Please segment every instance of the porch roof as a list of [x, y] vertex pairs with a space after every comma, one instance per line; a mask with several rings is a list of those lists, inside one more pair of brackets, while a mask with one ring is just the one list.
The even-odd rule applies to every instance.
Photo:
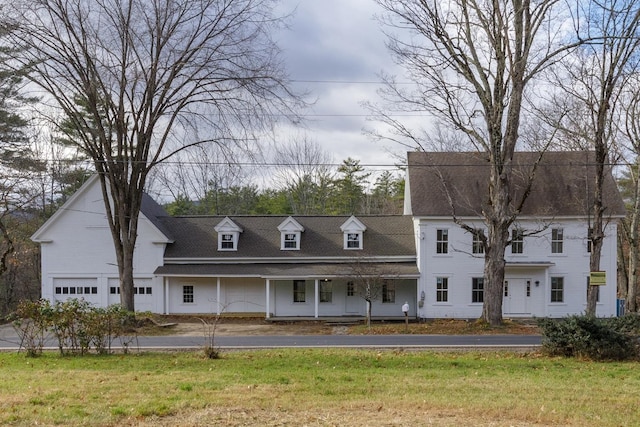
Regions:
[[155, 271], [154, 275], [169, 277], [255, 277], [272, 279], [350, 277], [354, 276], [354, 268], [358, 270], [358, 276], [376, 276], [392, 278], [419, 278], [419, 272], [415, 262], [399, 263], [381, 263], [355, 267], [347, 263], [317, 263], [273, 264], [265, 263], [237, 264], [169, 264], [158, 267]]

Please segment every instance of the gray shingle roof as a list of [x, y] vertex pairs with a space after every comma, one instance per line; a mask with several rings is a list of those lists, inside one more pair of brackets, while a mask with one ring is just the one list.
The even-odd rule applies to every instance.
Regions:
[[350, 216], [293, 216], [304, 228], [300, 242], [300, 250], [281, 250], [281, 234], [277, 227], [289, 216], [228, 216], [231, 220], [243, 229], [238, 242], [237, 251], [218, 251], [218, 238], [214, 228], [225, 216], [166, 217], [160, 219], [170, 235], [175, 236], [175, 241], [167, 246], [164, 258], [212, 258], [221, 260], [235, 258], [272, 258], [291, 259], [306, 258], [375, 256], [390, 257], [406, 256], [415, 257], [415, 245], [412, 218], [405, 216], [356, 216], [367, 228], [363, 235], [363, 250], [344, 250], [343, 235], [340, 227]]
[[[209, 264], [168, 264], [159, 267], [153, 274], [171, 276], [211, 277], [209, 276], [230, 277], [234, 276], [271, 278], [286, 277], [345, 277], [353, 275], [354, 264], [346, 263], [277, 263], [273, 264], [263, 263]], [[385, 263], [376, 263], [374, 267], [363, 268], [362, 272], [373, 274], [375, 270], [381, 275], [392, 277], [419, 277], [419, 272], [417, 266], [415, 262]]]
[[[451, 195], [456, 215], [460, 217], [470, 217], [481, 216], [481, 208], [488, 200], [488, 191], [489, 167], [487, 154], [478, 152], [409, 152], [408, 157], [409, 184], [412, 214], [416, 216], [452, 216], [452, 208], [446, 196], [447, 192]], [[574, 151], [572, 152], [546, 152], [536, 173], [532, 190], [523, 208], [522, 215], [537, 217], [586, 216], [593, 200], [593, 186], [595, 170], [594, 152]], [[512, 201], [518, 200], [524, 190], [526, 179], [538, 153], [534, 152], [516, 152], [514, 158], [514, 173]], [[624, 216], [625, 208], [610, 170], [606, 170], [603, 196], [606, 209], [605, 215]]]

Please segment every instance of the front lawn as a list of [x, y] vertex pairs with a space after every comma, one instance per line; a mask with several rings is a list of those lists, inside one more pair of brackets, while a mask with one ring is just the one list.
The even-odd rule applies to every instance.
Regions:
[[425, 425], [532, 426], [537, 425], [616, 426], [636, 424], [640, 397], [639, 363], [599, 363], [557, 358], [547, 358], [536, 354], [464, 353], [306, 349], [224, 353], [221, 360], [207, 360], [198, 353], [158, 353], [103, 356], [63, 357], [50, 353], [38, 358], [27, 358], [22, 354], [0, 353], [0, 425], [197, 426], [211, 425], [242, 426], [256, 425], [269, 426], [352, 426]]

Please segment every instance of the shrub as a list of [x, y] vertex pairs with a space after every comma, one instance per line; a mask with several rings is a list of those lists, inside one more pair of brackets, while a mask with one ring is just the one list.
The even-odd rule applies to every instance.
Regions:
[[34, 357], [40, 355], [42, 352], [49, 327], [49, 314], [51, 307], [48, 300], [39, 300], [35, 301], [27, 300], [23, 300], [18, 305], [17, 309], [10, 317], [12, 324], [20, 339], [20, 346], [25, 348], [28, 356]]
[[13, 324], [21, 339], [21, 345], [26, 349], [29, 356], [39, 355], [42, 351], [43, 345], [47, 334], [51, 333], [57, 341], [60, 354], [65, 355], [79, 355], [86, 354], [92, 347], [99, 354], [110, 353], [113, 340], [119, 338], [125, 353], [132, 340], [128, 326], [134, 315], [117, 305], [113, 305], [106, 308], [96, 308], [84, 300], [72, 299], [62, 302], [58, 301], [52, 305], [46, 300], [34, 301], [22, 301], [13, 316]]
[[640, 315], [630, 314], [619, 318], [599, 318], [581, 315], [575, 315], [560, 319], [539, 319], [538, 323], [542, 332], [542, 349], [548, 354], [569, 357], [580, 357], [595, 360], [624, 360], [633, 358], [638, 356], [638, 333], [640, 329]]

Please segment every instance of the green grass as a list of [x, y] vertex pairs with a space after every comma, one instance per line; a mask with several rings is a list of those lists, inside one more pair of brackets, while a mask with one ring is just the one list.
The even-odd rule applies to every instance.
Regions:
[[216, 425], [380, 425], [425, 424], [428, 419], [435, 425], [535, 425], [616, 426], [639, 425], [640, 379], [638, 363], [601, 363], [545, 357], [534, 354], [474, 353], [448, 353], [302, 349], [225, 353], [220, 360], [209, 360], [196, 353], [151, 354], [75, 357], [64, 358], [50, 353], [38, 358], [27, 358], [22, 354], [0, 353], [0, 425]]

